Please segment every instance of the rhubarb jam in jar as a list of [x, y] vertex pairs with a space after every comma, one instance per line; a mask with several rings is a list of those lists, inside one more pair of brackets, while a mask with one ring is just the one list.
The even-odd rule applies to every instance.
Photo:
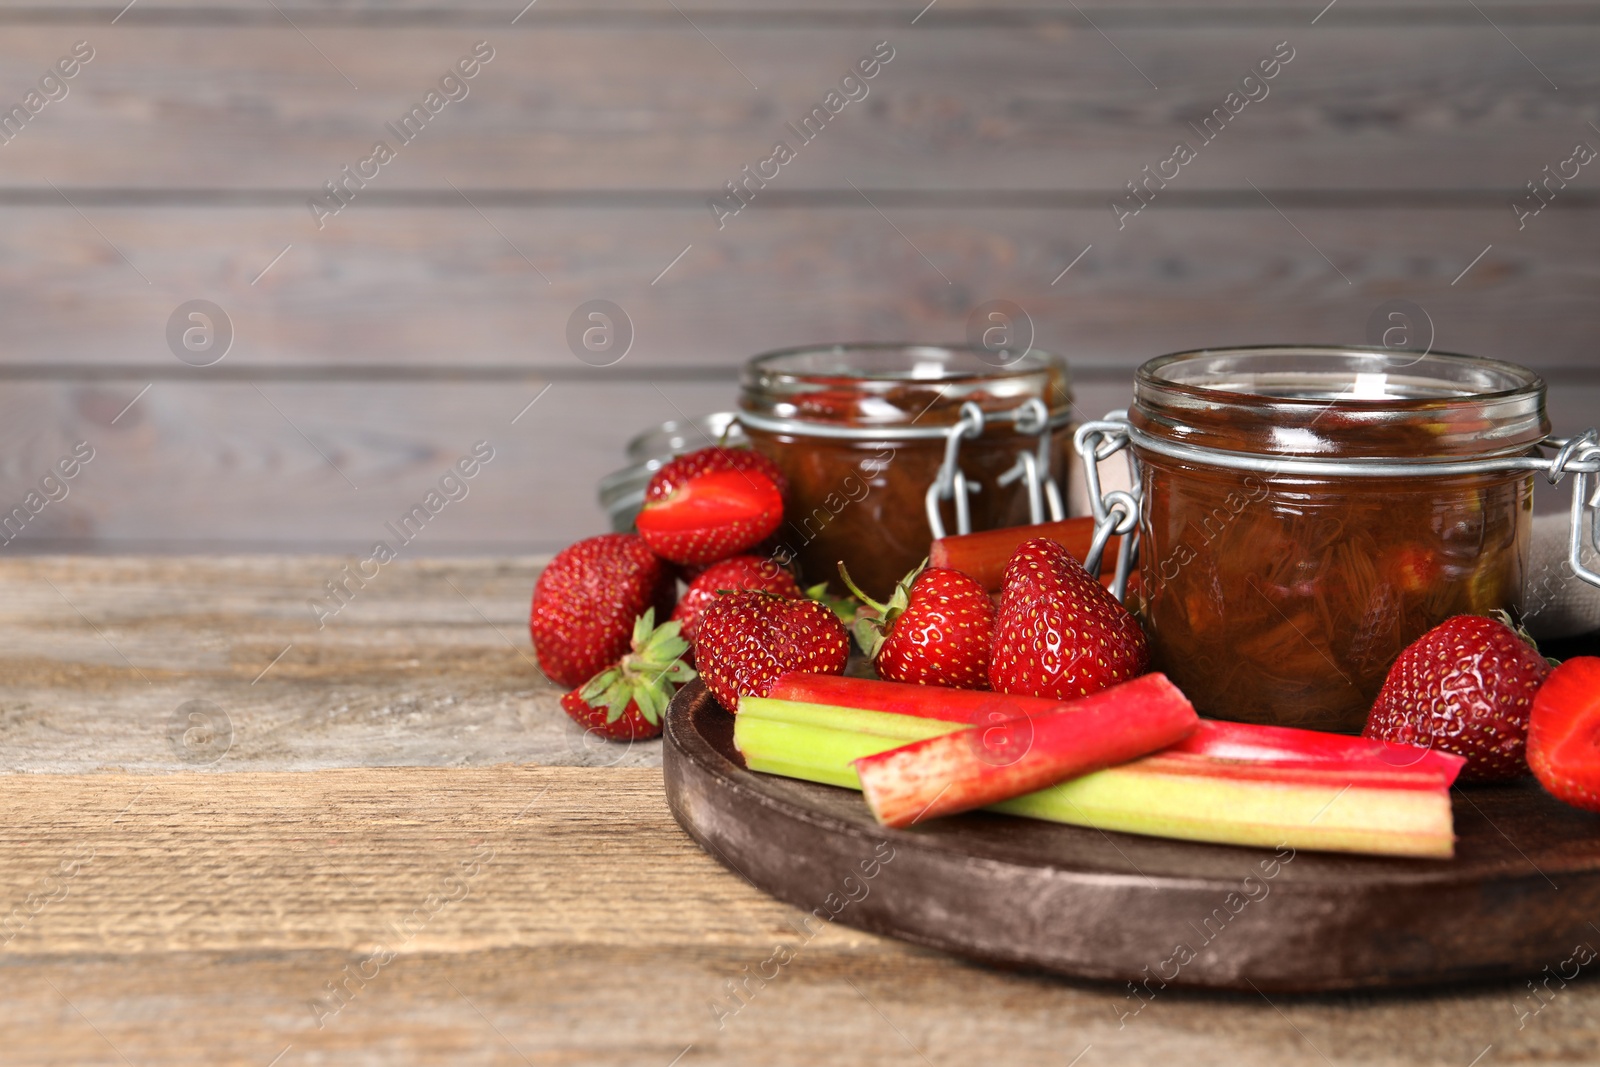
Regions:
[[1455, 355], [1358, 348], [1266, 347], [1181, 353], [1152, 360], [1137, 370], [1128, 434], [1142, 477], [1140, 532], [1141, 617], [1151, 643], [1153, 661], [1210, 717], [1358, 733], [1393, 661], [1408, 644], [1451, 615], [1518, 608], [1529, 548], [1533, 477], [1526, 460], [1548, 433], [1544, 382], [1532, 372], [1503, 362]]
[[933, 537], [1064, 517], [1054, 475], [1067, 471], [1071, 401], [1066, 365], [1062, 358], [1035, 350], [1006, 353], [971, 347], [912, 344], [856, 344], [782, 350], [756, 357], [744, 367], [738, 418], [753, 447], [772, 458], [789, 478], [784, 523], [775, 535], [774, 558], [796, 562], [804, 583], [828, 582], [840, 592], [838, 565], [842, 561], [859, 587], [873, 598], [888, 599], [896, 582], [927, 558]]

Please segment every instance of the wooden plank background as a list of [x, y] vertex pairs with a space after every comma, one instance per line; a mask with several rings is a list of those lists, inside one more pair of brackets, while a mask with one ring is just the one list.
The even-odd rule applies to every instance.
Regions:
[[[1153, 354], [1202, 345], [1280, 341], [1364, 342], [1372, 310], [1391, 298], [1415, 301], [1432, 318], [1435, 347], [1519, 360], [1548, 374], [1558, 429], [1599, 423], [1600, 166], [1588, 166], [1520, 230], [1508, 201], [1582, 141], [1600, 147], [1600, 3], [1304, 3], [1219, 0], [1086, 6], [1023, 0], [851, 7], [819, 0], [577, 3], [181, 3], [135, 4], [0, 5], [0, 110], [17, 101], [79, 40], [96, 56], [0, 153], [0, 507], [9, 509], [75, 441], [93, 442], [96, 460], [7, 550], [359, 550], [477, 440], [493, 441], [497, 458], [417, 551], [546, 552], [604, 526], [592, 490], [634, 432], [665, 419], [730, 407], [739, 363], [762, 349], [822, 340], [959, 339], [976, 304], [1005, 297], [1030, 312], [1040, 344], [1068, 354], [1087, 415], [1125, 404], [1130, 369]], [[885, 39], [896, 56], [754, 202], [720, 229], [704, 203]], [[346, 208], [319, 230], [305, 200], [351, 163], [480, 39], [495, 58]], [[1119, 229], [1107, 201], [1216, 106], [1256, 60], [1288, 40], [1296, 58], [1149, 206]], [[600, 297], [620, 303], [636, 328], [628, 358], [600, 371], [566, 348], [565, 322], [579, 304]], [[237, 337], [221, 364], [191, 369], [167, 350], [167, 318], [191, 298], [221, 305]]]

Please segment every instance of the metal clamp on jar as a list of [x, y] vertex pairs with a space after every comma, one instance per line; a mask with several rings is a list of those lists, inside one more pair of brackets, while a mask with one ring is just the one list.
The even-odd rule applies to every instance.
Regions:
[[[1519, 608], [1527, 576], [1534, 473], [1542, 471], [1552, 483], [1573, 474], [1569, 563], [1575, 576], [1600, 587], [1600, 575], [1584, 564], [1584, 540], [1600, 550], [1600, 439], [1592, 429], [1572, 438], [1550, 437], [1541, 378], [1512, 364], [1463, 356], [1354, 348], [1266, 347], [1181, 353], [1149, 361], [1136, 372], [1134, 408], [1079, 427], [1077, 434], [1098, 522], [1096, 544], [1138, 526], [1142, 616], [1157, 668], [1166, 671], [1205, 715], [1358, 732], [1393, 659], [1412, 641], [1450, 615]], [[1133, 492], [1098, 493], [1097, 464], [1128, 447], [1140, 477]], [[1119, 557], [1119, 579], [1130, 562]]]
[[753, 446], [776, 461], [790, 480], [790, 495], [774, 555], [796, 560], [806, 581], [837, 581], [837, 563], [843, 561], [862, 590], [886, 599], [896, 582], [926, 557], [931, 540], [945, 535], [950, 522], [962, 533], [1063, 517], [1063, 501], [1051, 473], [1064, 463], [1071, 400], [1065, 361], [1044, 352], [996, 353], [981, 348], [898, 344], [859, 344], [782, 350], [754, 358], [744, 370], [738, 418]]

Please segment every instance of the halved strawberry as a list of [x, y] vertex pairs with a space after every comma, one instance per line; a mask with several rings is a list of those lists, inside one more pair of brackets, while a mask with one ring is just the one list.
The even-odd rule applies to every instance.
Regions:
[[1600, 658], [1582, 656], [1568, 659], [1553, 670], [1533, 698], [1527, 742], [1527, 761], [1542, 786], [1562, 802], [1591, 811], [1600, 812]]
[[710, 447], [673, 459], [654, 474], [647, 487], [644, 504], [636, 522], [639, 533], [657, 554], [679, 564], [702, 564], [724, 559], [753, 547], [777, 529], [782, 519], [782, 499], [787, 483], [775, 463], [750, 449]]
[[901, 580], [887, 604], [874, 602], [855, 586], [842, 563], [839, 569], [844, 583], [878, 614], [859, 618], [854, 627], [855, 637], [883, 680], [966, 689], [988, 689], [991, 635], [997, 610], [985, 589], [976, 579], [957, 570], [920, 566]]
[[683, 660], [689, 644], [680, 634], [680, 624], [672, 620], [656, 628], [652, 608], [639, 617], [632, 632], [631, 651], [616, 664], [591, 678], [585, 685], [566, 694], [560, 702], [565, 712], [588, 731], [614, 741], [653, 738], [662, 732], [661, 721], [677, 685], [693, 680], [696, 674]]

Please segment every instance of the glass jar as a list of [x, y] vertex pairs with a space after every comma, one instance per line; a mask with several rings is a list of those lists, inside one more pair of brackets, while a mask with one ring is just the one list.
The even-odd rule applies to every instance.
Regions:
[[1065, 360], [1036, 350], [1020, 353], [920, 344], [857, 344], [783, 350], [752, 358], [743, 371], [738, 417], [753, 447], [775, 460], [790, 480], [783, 525], [776, 534], [775, 557], [796, 560], [805, 583], [827, 581], [839, 591], [838, 564], [844, 562], [857, 585], [874, 598], [887, 599], [897, 581], [926, 558], [935, 536], [1064, 517], [1051, 470], [1065, 470], [1071, 442], [1068, 430], [1071, 397]]
[[1548, 435], [1544, 382], [1531, 371], [1502, 362], [1455, 355], [1358, 348], [1263, 347], [1178, 353], [1153, 360], [1138, 368], [1128, 433], [1141, 475], [1140, 532], [1141, 616], [1152, 646], [1153, 668], [1167, 673], [1205, 716], [1358, 733], [1393, 661], [1410, 642], [1451, 615], [1518, 608], [1529, 549], [1535, 448]]

